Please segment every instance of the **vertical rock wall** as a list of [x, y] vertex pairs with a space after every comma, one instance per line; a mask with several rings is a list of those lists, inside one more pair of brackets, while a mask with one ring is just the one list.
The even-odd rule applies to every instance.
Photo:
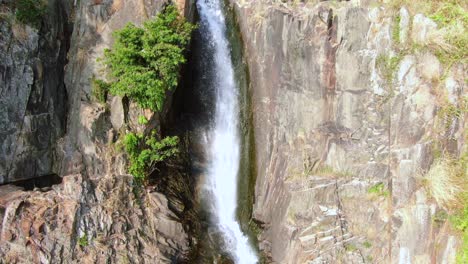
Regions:
[[3, 1], [0, 5], [2, 16], [0, 20], [0, 155], [0, 183], [15, 181], [54, 173], [55, 146], [58, 139], [64, 135], [67, 117], [67, 94], [64, 82], [64, 67], [67, 62], [67, 52], [70, 44], [69, 39], [72, 29], [69, 19], [71, 8], [69, 1], [49, 0], [47, 6], [47, 15], [37, 27], [22, 24], [16, 20], [11, 10], [14, 1]]
[[[48, 10], [40, 31], [27, 27], [9, 24], [0, 18], [0, 85], [0, 135], [2, 150], [0, 154], [0, 184], [26, 178], [33, 178], [43, 174], [55, 173], [63, 177], [63, 184], [27, 191], [12, 185], [0, 185], [0, 262], [13, 263], [179, 263], [184, 262], [190, 250], [186, 224], [182, 218], [187, 212], [186, 206], [189, 184], [184, 182], [184, 170], [182, 166], [166, 171], [157, 187], [159, 191], [171, 194], [167, 196], [150, 188], [146, 189], [135, 184], [132, 176], [126, 174], [126, 158], [116, 145], [119, 136], [128, 127], [135, 131], [143, 132], [146, 128], [137, 121], [139, 114], [151, 119], [150, 126], [160, 130], [160, 120], [130, 103], [126, 105], [121, 98], [109, 96], [106, 103], [98, 102], [93, 95], [93, 79], [105, 79], [105, 71], [98, 61], [103, 55], [104, 49], [112, 46], [112, 33], [130, 22], [140, 25], [146, 20], [157, 14], [169, 1], [161, 0], [91, 0], [69, 1], [50, 0]], [[178, 1], [179, 5], [185, 4], [189, 7], [192, 1]], [[73, 34], [67, 26], [73, 20]], [[186, 15], [192, 15], [191, 9], [187, 8]], [[13, 10], [0, 10], [10, 14]]]
[[[443, 207], [430, 197], [424, 186], [424, 176], [434, 160], [433, 144], [440, 143], [457, 157], [464, 151], [466, 132], [466, 113], [453, 118], [449, 131], [441, 132], [438, 122], [438, 113], [440, 109], [440, 94], [445, 94], [457, 105], [465, 95], [466, 64], [455, 64], [450, 68], [444, 68], [435, 56], [425, 49], [402, 53], [395, 48], [392, 33], [396, 18], [388, 8], [367, 6], [366, 1], [339, 2], [331, 1], [304, 4], [282, 3], [278, 1], [232, 1], [241, 26], [250, 72], [256, 148], [257, 176], [254, 210], [254, 217], [264, 229], [260, 235], [261, 247], [274, 263], [432, 263], [453, 263], [456, 250], [460, 245], [454, 233], [450, 231], [447, 221], [437, 222], [433, 220]], [[402, 9], [399, 35], [402, 42], [410, 40], [423, 45], [431, 31], [435, 32], [437, 25], [422, 15], [410, 16], [407, 10]], [[379, 65], [392, 55], [399, 58], [388, 81], [386, 68]], [[440, 78], [445, 71], [447, 78]]]

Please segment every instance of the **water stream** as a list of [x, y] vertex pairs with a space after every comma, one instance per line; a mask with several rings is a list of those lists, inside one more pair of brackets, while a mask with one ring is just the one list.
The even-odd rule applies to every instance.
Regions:
[[229, 253], [236, 263], [243, 264], [253, 264], [258, 262], [257, 256], [246, 235], [242, 232], [239, 224], [236, 219], [236, 212], [238, 200], [238, 177], [240, 161], [241, 145], [239, 122], [239, 88], [237, 87], [230, 49], [230, 45], [227, 35], [226, 23], [221, 0], [197, 0], [197, 6], [200, 16], [200, 31], [212, 51], [211, 63], [213, 64], [212, 82], [205, 84], [213, 87], [206, 87], [214, 92], [215, 105], [212, 119], [207, 132], [205, 147], [208, 161], [205, 181], [203, 187], [203, 191], [209, 202], [208, 209], [212, 216], [212, 221], [220, 233], [223, 241], [223, 249]]

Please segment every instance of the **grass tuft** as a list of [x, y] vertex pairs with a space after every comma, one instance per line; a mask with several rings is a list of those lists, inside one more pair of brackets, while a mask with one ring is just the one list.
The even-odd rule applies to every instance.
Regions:
[[351, 172], [347, 171], [338, 171], [333, 168], [333, 167], [326, 165], [322, 166], [321, 166], [314, 170], [313, 173], [318, 176], [323, 176], [342, 177], [350, 177], [352, 176]]
[[106, 103], [108, 90], [110, 89], [110, 84], [109, 84], [102, 80], [97, 79], [93, 77], [91, 81], [92, 90], [92, 94], [95, 99], [99, 102], [102, 103]]
[[395, 42], [393, 43], [399, 44], [400, 42], [400, 28], [401, 16], [398, 14], [395, 19], [392, 31], [392, 40]]
[[439, 205], [444, 206], [447, 208], [451, 208], [460, 207], [463, 201], [460, 197], [463, 193], [464, 189], [468, 186], [468, 181], [466, 173], [466, 160], [461, 159], [459, 160], [454, 160], [450, 158], [442, 158], [435, 161], [427, 173], [424, 178], [425, 184], [429, 192]]
[[78, 243], [81, 247], [85, 247], [88, 246], [88, 236], [85, 234], [79, 238]]
[[[466, 31], [468, 24], [468, 14], [467, 10], [468, 2], [460, 0], [428, 1], [415, 0], [392, 0], [388, 3], [392, 9], [399, 9], [404, 6], [414, 15], [420, 13], [430, 18], [438, 24], [439, 29], [428, 33], [428, 39], [423, 48], [428, 49], [438, 57], [442, 64], [449, 68], [455, 63], [466, 63], [468, 56], [468, 35]], [[399, 39], [399, 32], [395, 32], [398, 27], [399, 30], [399, 22], [397, 26], [395, 25], [392, 33], [392, 37], [395, 43], [399, 43], [395, 39]]]
[[390, 194], [390, 192], [389, 191], [385, 189], [385, 185], [383, 183], [380, 183], [376, 184], [367, 190], [370, 195], [371, 194], [373, 194], [384, 197], [388, 197]]
[[399, 55], [391, 57], [391, 56], [380, 54], [376, 59], [376, 66], [381, 75], [388, 85], [394, 84], [393, 83], [395, 77], [395, 74], [398, 69], [398, 67], [403, 57], [403, 56]]

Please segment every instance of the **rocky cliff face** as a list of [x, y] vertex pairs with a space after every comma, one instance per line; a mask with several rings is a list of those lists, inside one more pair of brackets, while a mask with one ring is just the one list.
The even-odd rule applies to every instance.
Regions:
[[[448, 66], [442, 64], [430, 49], [400, 49], [405, 42], [425, 47], [437, 30], [437, 24], [423, 15], [410, 15], [407, 9], [395, 10], [385, 6], [371, 7], [364, 1], [290, 3], [294, 1], [267, 1], [231, 0], [238, 14], [250, 71], [256, 149], [257, 175], [254, 210], [254, 217], [264, 229], [260, 234], [260, 246], [274, 263], [454, 263], [456, 249], [462, 246], [445, 219], [435, 221], [445, 207], [438, 203], [428, 194], [425, 175], [437, 155], [435, 144], [456, 157], [466, 150], [466, 109], [459, 115], [441, 115], [446, 103], [462, 109], [465, 95], [466, 65], [458, 63]], [[393, 34], [398, 34], [399, 41], [395, 41]], [[446, 124], [441, 131], [441, 123]]]
[[[175, 168], [165, 171], [168, 177], [162, 176], [159, 190], [168, 195], [134, 185], [132, 176], [126, 174], [126, 159], [117, 142], [123, 131], [128, 128], [142, 133], [146, 128], [137, 121], [139, 114], [151, 119], [150, 126], [160, 130], [161, 121], [150, 113], [139, 109], [133, 104], [126, 105], [120, 97], [109, 97], [104, 104], [93, 97], [93, 78], [104, 78], [104, 70], [98, 61], [104, 50], [112, 45], [112, 32], [131, 22], [139, 24], [157, 14], [168, 1], [118, 0], [90, 0], [72, 1], [50, 0], [46, 15], [39, 30], [2, 18], [13, 16], [14, 8], [8, 8], [10, 1], [0, 1], [2, 12], [0, 19], [1, 95], [0, 136], [2, 146], [0, 156], [0, 184], [55, 173], [64, 178], [61, 184], [29, 191], [13, 185], [0, 186], [0, 216], [3, 220], [0, 226], [0, 262], [13, 263], [166, 263], [183, 261], [188, 254], [190, 241], [182, 215], [187, 215], [188, 194], [191, 190], [182, 169]], [[182, 9], [191, 1], [177, 1], [178, 6]]]
[[1, 1], [0, 34], [0, 155], [0, 183], [15, 181], [54, 173], [53, 169], [55, 154], [55, 146], [58, 139], [64, 135], [67, 116], [67, 94], [64, 83], [64, 66], [67, 61], [67, 54], [72, 27], [69, 18], [71, 7], [70, 1], [49, 0], [47, 11], [49, 15], [42, 20], [41, 26], [35, 27], [16, 22], [11, 9], [14, 1]]

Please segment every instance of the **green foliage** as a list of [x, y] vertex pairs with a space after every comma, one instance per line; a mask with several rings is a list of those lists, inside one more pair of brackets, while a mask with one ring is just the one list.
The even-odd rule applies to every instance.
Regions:
[[447, 26], [461, 21], [464, 25], [468, 25], [468, 13], [464, 9], [457, 1], [452, 0], [450, 1], [441, 1], [440, 5], [437, 9], [433, 14], [429, 16], [432, 20], [436, 21], [439, 25], [443, 26]]
[[[437, 56], [441, 63], [448, 69], [452, 65], [459, 62], [466, 63], [468, 58], [468, 34], [465, 32], [468, 27], [468, 15], [466, 1], [456, 0], [433, 1], [413, 0], [390, 0], [389, 3], [391, 7], [398, 9], [404, 6], [409, 9], [412, 14], [421, 13], [435, 21], [440, 26], [438, 30], [431, 32], [431, 38], [428, 45], [424, 45], [423, 49], [427, 49]], [[394, 31], [393, 37], [396, 37], [396, 32]]]
[[[457, 263], [468, 263], [468, 197], [465, 197], [464, 204], [464, 208], [455, 214], [454, 216], [450, 217], [450, 219], [454, 227], [461, 232], [462, 232], [462, 245], [460, 250], [457, 255]], [[468, 196], [468, 195], [465, 194], [465, 196]]]
[[461, 119], [467, 112], [468, 114], [468, 97], [463, 97], [458, 104], [451, 103], [446, 99], [445, 99], [443, 104], [440, 105], [440, 108], [437, 114], [439, 118], [442, 122], [443, 123], [446, 130], [450, 129], [452, 125], [454, 120], [459, 119]]
[[138, 183], [143, 183], [145, 180], [147, 175], [157, 163], [164, 161], [178, 154], [177, 146], [179, 141], [178, 137], [167, 137], [158, 142], [155, 131], [153, 131], [150, 136], [144, 136], [140, 134], [129, 133], [125, 136], [124, 141], [125, 149], [129, 156], [130, 162], [129, 173], [133, 175]]
[[138, 122], [140, 125], [144, 125], [148, 124], [148, 121], [145, 116], [141, 115], [139, 116], [138, 117]]
[[389, 86], [390, 85], [392, 84], [397, 70], [400, 62], [402, 58], [402, 56], [395, 56], [391, 57], [386, 55], [379, 55], [376, 60], [376, 66], [382, 76]]
[[397, 15], [395, 19], [392, 31], [392, 38], [394, 42], [394, 43], [399, 44], [400, 42], [400, 28], [401, 16], [399, 15]]
[[17, 20], [22, 23], [37, 27], [40, 25], [41, 20], [46, 13], [46, 9], [47, 5], [45, 1], [41, 0], [17, 0], [16, 5], [16, 10], [15, 15]]
[[437, 210], [432, 219], [436, 224], [441, 224], [445, 222], [447, 220], [448, 216], [447, 212], [444, 210]]
[[194, 27], [179, 16], [176, 8], [170, 5], [154, 19], [146, 22], [142, 29], [130, 23], [120, 30], [115, 32], [115, 43], [112, 50], [106, 49], [104, 63], [111, 69], [111, 74], [115, 79], [110, 88], [111, 94], [125, 96], [134, 101], [142, 108], [148, 108], [154, 111], [160, 111], [167, 91], [175, 88], [178, 83], [180, 65], [185, 62], [184, 51], [190, 39], [191, 33]]
[[364, 247], [367, 248], [371, 248], [372, 246], [372, 245], [369, 241], [365, 241], [363, 244]]
[[379, 196], [388, 197], [390, 195], [389, 191], [385, 189], [385, 185], [382, 183], [380, 183], [376, 184], [367, 190], [370, 195], [371, 194], [375, 194]]
[[344, 246], [346, 251], [350, 252], [358, 250], [357, 249], [357, 247], [353, 244], [345, 244], [345, 246]]
[[465, 201], [465, 205], [463, 209], [458, 212], [453, 216], [450, 219], [456, 229], [457, 229], [464, 232], [468, 232], [468, 201]]
[[88, 238], [87, 234], [85, 234], [79, 238], [78, 243], [79, 245], [83, 247], [88, 246]]
[[93, 76], [91, 83], [92, 87], [92, 94], [95, 99], [99, 102], [102, 103], [106, 103], [107, 97], [107, 92], [108, 92], [110, 88], [110, 84], [104, 81], [97, 79], [96, 80]]

